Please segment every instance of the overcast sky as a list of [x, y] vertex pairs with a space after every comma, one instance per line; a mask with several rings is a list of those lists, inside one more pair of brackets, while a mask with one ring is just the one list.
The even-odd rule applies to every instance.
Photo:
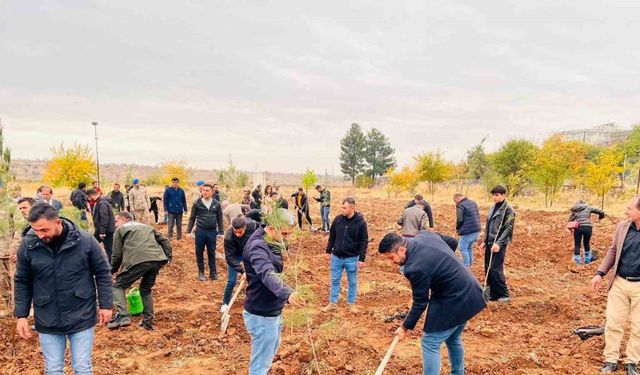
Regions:
[[452, 161], [464, 157], [465, 151], [488, 135], [487, 148], [492, 151], [509, 138], [526, 137], [537, 142], [553, 131], [589, 127], [611, 121], [625, 128], [640, 121], [640, 53], [638, 45], [640, 1], [455, 1], [389, 1], [385, 2], [343, 1], [6, 1], [0, 0], [0, 114], [14, 158], [47, 158], [51, 145], [94, 142], [91, 121], [99, 121], [100, 157], [103, 162], [128, 162], [153, 165], [171, 159], [185, 159], [192, 167], [215, 168], [225, 167], [229, 154], [240, 168], [248, 170], [301, 171], [308, 167], [320, 172], [339, 173], [339, 140], [352, 122], [382, 130], [393, 143], [399, 164], [408, 163], [415, 154], [439, 148]]

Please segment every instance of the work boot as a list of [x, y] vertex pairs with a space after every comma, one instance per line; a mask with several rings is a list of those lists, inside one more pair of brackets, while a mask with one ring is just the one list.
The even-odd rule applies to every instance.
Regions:
[[211, 274], [209, 278], [212, 282], [213, 281], [217, 280], [218, 276], [217, 278], [217, 274]]
[[121, 327], [124, 327], [132, 325], [131, 324], [130, 316], [124, 316], [120, 313], [116, 313], [107, 325], [108, 330], [109, 329], [117, 329]]
[[335, 304], [329, 303], [329, 304], [322, 308], [321, 307], [321, 312], [331, 312], [337, 310], [337, 305]]
[[350, 304], [352, 305], [349, 305], [349, 310], [352, 314], [356, 314], [360, 313], [360, 308], [354, 304]]
[[618, 364], [617, 363], [605, 362], [602, 367], [601, 369], [601, 373], [609, 373], [616, 372], [618, 368]]
[[199, 273], [199, 278], [198, 276], [199, 281], [206, 281], [207, 279], [204, 273]]
[[625, 368], [626, 372], [627, 375], [639, 375], [638, 368], [637, 370], [637, 365], [633, 363], [627, 363], [629, 364], [625, 364]]
[[573, 258], [573, 260], [578, 266], [582, 264], [582, 260], [580, 255], [574, 255]]
[[590, 251], [586, 251], [585, 253], [584, 260], [584, 264], [586, 265], [592, 262], [592, 253]]
[[140, 328], [141, 327], [148, 331], [152, 331], [156, 329], [153, 326], [152, 322], [147, 320], [143, 320], [140, 324]]

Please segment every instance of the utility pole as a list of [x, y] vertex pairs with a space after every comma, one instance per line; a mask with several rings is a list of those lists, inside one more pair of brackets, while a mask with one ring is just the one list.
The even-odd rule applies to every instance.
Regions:
[[93, 120], [92, 124], [94, 127], [94, 132], [96, 147], [96, 161], [97, 173], [97, 177], [98, 187], [100, 187], [100, 171], [99, 166], [100, 166], [99, 162], [98, 145], [98, 141], [97, 130], [98, 122], [94, 121]]

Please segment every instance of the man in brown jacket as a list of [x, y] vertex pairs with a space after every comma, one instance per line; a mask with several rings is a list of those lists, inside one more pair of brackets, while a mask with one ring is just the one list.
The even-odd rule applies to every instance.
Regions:
[[620, 354], [620, 345], [628, 319], [632, 320], [630, 336], [626, 349], [626, 359], [625, 364], [626, 374], [638, 375], [637, 365], [640, 360], [640, 197], [635, 197], [629, 203], [626, 210], [627, 219], [618, 224], [613, 238], [612, 245], [591, 282], [591, 286], [596, 292], [599, 288], [603, 277], [611, 270], [608, 280], [608, 299], [606, 313], [604, 363], [601, 372], [608, 373], [617, 371]]

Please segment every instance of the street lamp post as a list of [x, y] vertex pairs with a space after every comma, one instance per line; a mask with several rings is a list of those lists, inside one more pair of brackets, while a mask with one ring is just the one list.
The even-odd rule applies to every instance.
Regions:
[[96, 161], [97, 173], [97, 177], [98, 187], [100, 187], [100, 172], [99, 165], [100, 167], [99, 160], [98, 147], [98, 143], [97, 128], [98, 122], [94, 121], [93, 120], [92, 124], [94, 127], [94, 131], [96, 146]]

